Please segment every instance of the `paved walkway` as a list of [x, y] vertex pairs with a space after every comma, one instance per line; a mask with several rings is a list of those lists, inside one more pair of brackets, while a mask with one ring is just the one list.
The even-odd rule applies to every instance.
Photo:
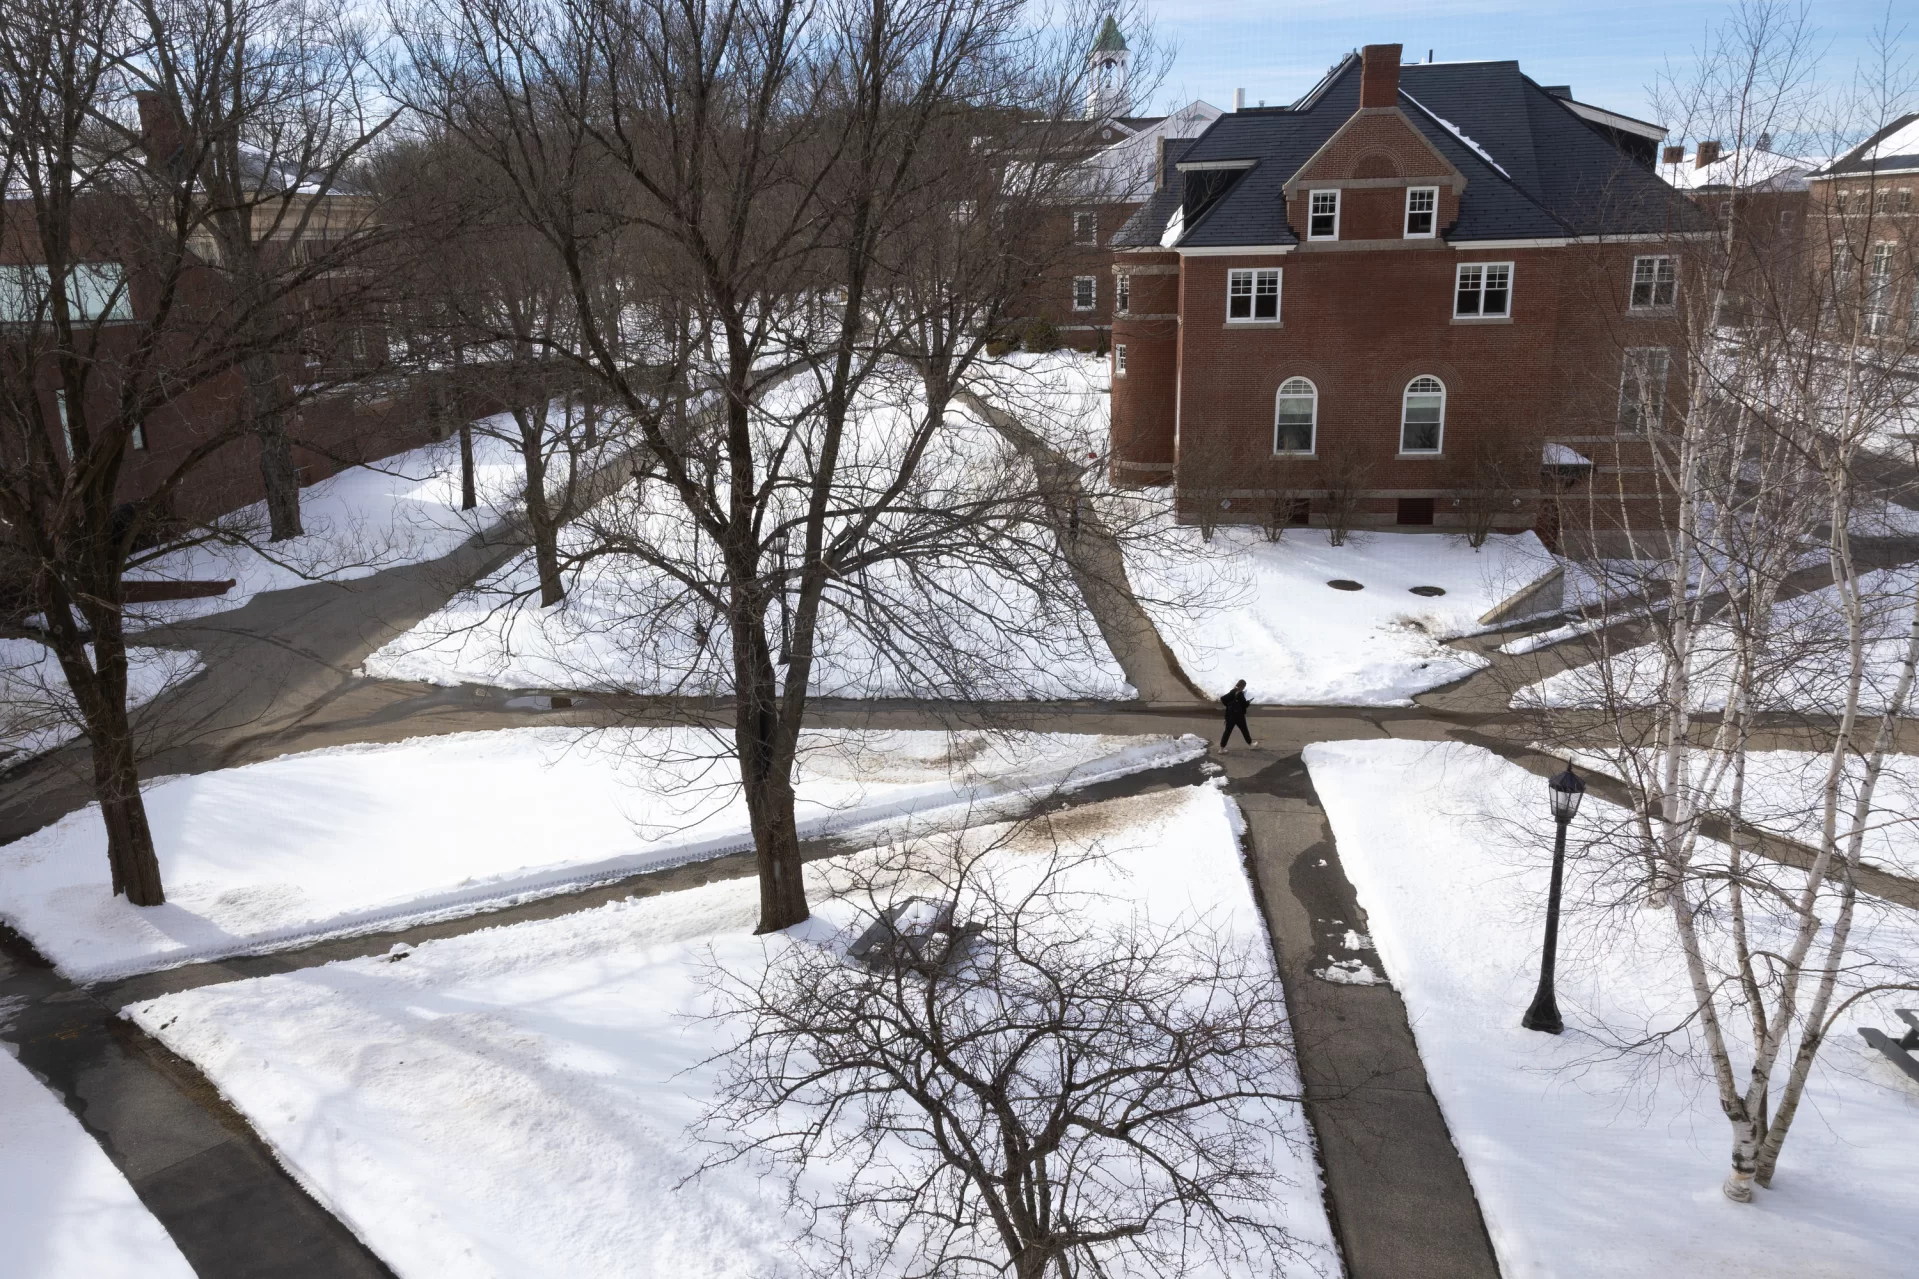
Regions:
[[[1499, 658], [1493, 670], [1420, 698], [1417, 708], [1258, 708], [1253, 717], [1263, 748], [1224, 756], [1230, 788], [1248, 815], [1250, 864], [1291, 1007], [1310, 1117], [1318, 1141], [1332, 1217], [1352, 1279], [1498, 1275], [1474, 1194], [1424, 1072], [1404, 1005], [1390, 985], [1329, 983], [1314, 974], [1335, 960], [1377, 962], [1344, 949], [1345, 932], [1367, 928], [1298, 752], [1313, 741], [1376, 737], [1474, 741], [1543, 774], [1555, 762], [1527, 748], [1529, 718], [1506, 709], [1512, 686], [1568, 664], [1580, 650], [1571, 646], [1521, 659]], [[197, 1071], [115, 1015], [124, 1004], [174, 990], [304, 967], [429, 939], [753, 873], [749, 856], [680, 867], [460, 920], [172, 970], [81, 990], [62, 980], [19, 939], [0, 928], [0, 1034], [62, 1095], [178, 1241], [202, 1277], [386, 1275], [384, 1266], [292, 1180]], [[208, 670], [161, 707], [171, 744], [144, 762], [145, 774], [208, 771], [322, 746], [545, 723], [589, 725], [727, 715], [724, 704], [580, 699], [564, 710], [535, 694], [366, 680], [352, 674], [366, 655], [441, 605], [457, 589], [518, 551], [517, 539], [493, 536], [433, 563], [258, 597], [244, 608], [175, 629], [165, 638], [206, 655]], [[1111, 537], [1089, 520], [1071, 554], [1077, 576], [1141, 702], [959, 706], [815, 699], [809, 723], [943, 729], [971, 724], [1096, 733], [1213, 732], [1217, 723], [1132, 596]], [[88, 802], [83, 753], [70, 749], [0, 774], [0, 841], [15, 838]], [[1194, 767], [1138, 775], [1073, 796], [1074, 804], [1199, 781]], [[997, 423], [1071, 494], [1077, 473], [1009, 418]], [[1919, 905], [1919, 885], [1889, 876], [1866, 890]], [[827, 840], [808, 847], [814, 857], [842, 850]], [[1773, 854], [1792, 861], [1792, 847], [1781, 840]], [[1484, 652], [1504, 636], [1474, 642]]]

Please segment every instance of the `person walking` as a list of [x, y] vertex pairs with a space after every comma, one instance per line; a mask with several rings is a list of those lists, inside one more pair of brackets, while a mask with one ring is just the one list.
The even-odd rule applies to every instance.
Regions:
[[1227, 751], [1231, 733], [1237, 726], [1249, 748], [1256, 748], [1259, 743], [1251, 738], [1246, 716], [1251, 702], [1245, 693], [1246, 680], [1241, 679], [1220, 700], [1224, 709], [1225, 727], [1220, 744], [1221, 754]]

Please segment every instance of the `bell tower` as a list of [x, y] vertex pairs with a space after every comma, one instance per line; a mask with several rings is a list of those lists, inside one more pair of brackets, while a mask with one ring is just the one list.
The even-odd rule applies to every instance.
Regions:
[[1114, 14], [1109, 10], [1105, 15], [1088, 56], [1089, 71], [1086, 117], [1095, 120], [1125, 114], [1129, 108], [1128, 67], [1129, 51]]

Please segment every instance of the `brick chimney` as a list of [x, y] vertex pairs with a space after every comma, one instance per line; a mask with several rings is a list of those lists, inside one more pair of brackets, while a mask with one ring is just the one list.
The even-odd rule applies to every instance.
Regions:
[[1721, 143], [1717, 140], [1703, 141], [1698, 144], [1695, 160], [1695, 168], [1704, 168], [1721, 158]]
[[156, 167], [175, 168], [184, 160], [184, 136], [177, 117], [166, 100], [158, 93], [143, 90], [136, 93], [142, 136], [142, 145], [149, 164]]
[[1398, 44], [1366, 45], [1362, 50], [1362, 74], [1360, 96], [1360, 107], [1394, 107], [1397, 103], [1402, 46]]

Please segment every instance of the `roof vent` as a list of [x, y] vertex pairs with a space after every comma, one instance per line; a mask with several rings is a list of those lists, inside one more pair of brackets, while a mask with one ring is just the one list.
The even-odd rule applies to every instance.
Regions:
[[1721, 158], [1721, 144], [1718, 140], [1700, 141], [1695, 157], [1695, 168], [1704, 168], [1717, 161]]
[[1572, 92], [1569, 85], [1556, 85], [1552, 86], [1542, 86], [1544, 92], [1556, 98], [1568, 100], [1572, 99]]
[[1235, 88], [1233, 95], [1233, 111], [1237, 112], [1245, 110], [1245, 92], [1244, 88]]

